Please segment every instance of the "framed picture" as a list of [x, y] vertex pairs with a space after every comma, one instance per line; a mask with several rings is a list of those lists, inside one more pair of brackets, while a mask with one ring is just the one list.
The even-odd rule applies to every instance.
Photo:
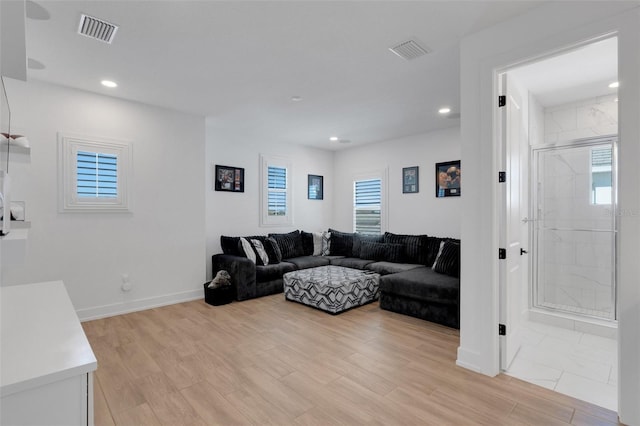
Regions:
[[435, 173], [436, 173], [435, 180], [435, 187], [436, 197], [441, 198], [441, 197], [460, 196], [461, 194], [461, 160], [437, 163], [436, 162]]
[[214, 188], [216, 191], [239, 192], [244, 192], [244, 168], [233, 167], [220, 165], [215, 165], [214, 184]]
[[323, 200], [323, 176], [315, 175], [308, 175], [308, 199], [313, 200]]
[[403, 193], [419, 193], [419, 169], [417, 165], [413, 167], [407, 167], [402, 169]]

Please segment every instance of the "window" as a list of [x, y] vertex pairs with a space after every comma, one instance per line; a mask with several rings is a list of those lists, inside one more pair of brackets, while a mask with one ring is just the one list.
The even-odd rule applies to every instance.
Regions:
[[117, 171], [118, 167], [117, 156], [108, 154], [83, 151], [78, 151], [77, 155], [76, 170], [77, 174], [76, 185], [78, 197], [101, 197], [116, 198], [118, 194], [117, 181]]
[[292, 168], [289, 160], [285, 158], [268, 156], [261, 156], [261, 188], [262, 192], [261, 203], [261, 226], [272, 226], [289, 225], [293, 224], [292, 213], [291, 180], [291, 172]]
[[594, 147], [591, 150], [591, 156], [590, 160], [591, 172], [590, 176], [591, 180], [591, 204], [598, 205], [610, 205], [612, 202], [612, 149], [610, 145]]
[[130, 211], [130, 204], [128, 188], [130, 180], [131, 148], [129, 143], [117, 141], [60, 134], [59, 139], [59, 196], [60, 208], [61, 212], [76, 211]]
[[358, 180], [354, 181], [354, 231], [366, 234], [382, 234], [382, 182], [380, 178], [375, 179]]

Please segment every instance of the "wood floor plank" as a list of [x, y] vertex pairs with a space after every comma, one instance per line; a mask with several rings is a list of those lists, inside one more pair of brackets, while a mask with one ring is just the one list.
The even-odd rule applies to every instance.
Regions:
[[183, 389], [180, 391], [183, 396], [205, 422], [210, 425], [241, 425], [246, 424], [250, 421], [235, 408], [207, 382], [201, 382]]
[[94, 410], [95, 426], [114, 426], [115, 424], [103, 392], [98, 378], [94, 377], [93, 391], [94, 393]]
[[143, 425], [148, 426], [159, 426], [162, 424], [155, 415], [147, 403], [142, 404], [120, 412], [115, 414], [115, 419], [116, 425], [121, 426]]
[[381, 310], [377, 302], [333, 316], [297, 303], [287, 302], [281, 294], [214, 307], [200, 300], [87, 322], [83, 326], [98, 360], [94, 397], [96, 425], [214, 424], [245, 425], [444, 425], [617, 425], [615, 412], [503, 375], [489, 377], [458, 367], [455, 362], [459, 342], [458, 331], [414, 318]]

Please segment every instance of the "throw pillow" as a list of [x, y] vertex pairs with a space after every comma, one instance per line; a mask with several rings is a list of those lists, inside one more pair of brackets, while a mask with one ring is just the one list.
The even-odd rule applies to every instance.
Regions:
[[312, 232], [313, 242], [313, 251], [312, 255], [314, 256], [318, 256], [322, 255], [323, 232], [314, 232], [313, 234]]
[[269, 264], [269, 258], [261, 241], [257, 239], [251, 239], [250, 242], [257, 256], [261, 261], [262, 265], [266, 266], [267, 265]]
[[246, 238], [242, 237], [239, 239], [240, 245], [242, 249], [245, 257], [252, 261], [255, 265], [257, 260], [256, 255], [251, 244]]
[[332, 229], [328, 229], [331, 234], [331, 238], [330, 255], [335, 256], [341, 256], [352, 257], [353, 233], [346, 233], [334, 230]]
[[432, 267], [432, 269], [436, 272], [455, 277], [459, 277], [460, 271], [459, 259], [460, 257], [460, 245], [451, 241], [442, 241], [438, 255]]
[[220, 240], [221, 248], [224, 254], [239, 256], [244, 256], [244, 254], [239, 252], [239, 237], [220, 236]]
[[424, 265], [431, 267], [434, 263], [439, 252], [441, 242], [445, 239], [441, 238], [428, 236], [426, 241], [427, 247], [426, 251], [427, 255]]
[[352, 253], [352, 257], [361, 257], [361, 247], [362, 243], [366, 241], [373, 242], [384, 242], [384, 235], [375, 235], [367, 234], [355, 233], [353, 237]]
[[330, 254], [331, 238], [331, 233], [326, 231], [322, 233], [322, 244], [321, 255], [324, 256], [329, 256]]
[[361, 243], [360, 256], [363, 259], [379, 261], [385, 261], [397, 263], [402, 263], [404, 256], [404, 244], [398, 244], [385, 243], [365, 241]]
[[300, 236], [300, 232], [297, 230], [289, 233], [283, 234], [269, 234], [269, 237], [272, 237], [277, 243], [279, 247], [282, 254], [282, 259], [288, 259], [298, 257], [303, 255], [302, 244]]
[[276, 240], [271, 237], [263, 237], [263, 245], [268, 256], [271, 264], [279, 264], [282, 260], [282, 254]]
[[302, 251], [304, 256], [308, 256], [313, 255], [314, 249], [314, 243], [313, 234], [308, 232], [300, 231], [300, 236], [302, 244]]

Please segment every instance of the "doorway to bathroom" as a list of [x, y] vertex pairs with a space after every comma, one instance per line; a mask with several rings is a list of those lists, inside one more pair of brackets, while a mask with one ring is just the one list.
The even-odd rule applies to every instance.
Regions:
[[[501, 247], [507, 247], [506, 262], [501, 264], [501, 307], [500, 322], [505, 324], [506, 333], [501, 338], [501, 368], [507, 374], [613, 410], [617, 408], [616, 246], [616, 160], [618, 125], [617, 89], [617, 38], [610, 35], [507, 70], [501, 76], [501, 95], [505, 95], [502, 129], [503, 165], [508, 172], [503, 198], [503, 230], [507, 234], [501, 237]], [[508, 250], [512, 241], [519, 241], [519, 254]], [[512, 214], [513, 200], [520, 200], [518, 208], [522, 215]], [[509, 169], [520, 173], [515, 182]]]

